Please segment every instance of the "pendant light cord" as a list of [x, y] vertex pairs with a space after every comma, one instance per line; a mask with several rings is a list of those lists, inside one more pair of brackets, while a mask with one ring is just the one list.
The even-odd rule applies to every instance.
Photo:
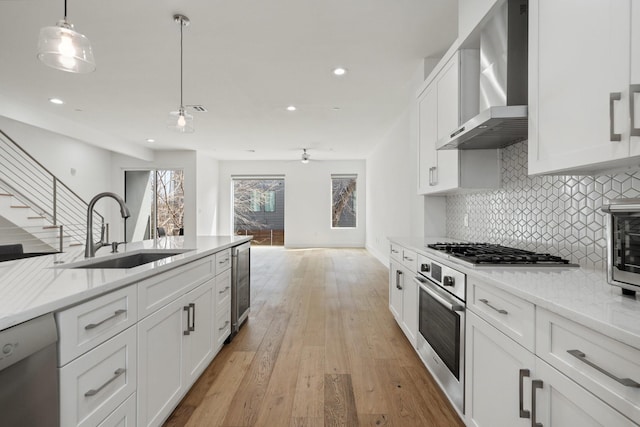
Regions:
[[183, 109], [183, 31], [184, 23], [182, 19], [180, 19], [180, 108]]
[[65, 0], [64, 3], [64, 20], [66, 23], [67, 19], [67, 0]]

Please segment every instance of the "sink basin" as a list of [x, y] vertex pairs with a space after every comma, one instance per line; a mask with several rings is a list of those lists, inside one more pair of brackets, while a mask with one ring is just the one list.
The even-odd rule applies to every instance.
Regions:
[[65, 266], [62, 268], [99, 269], [127, 269], [150, 263], [177, 255], [184, 253], [186, 251], [163, 251], [161, 252], [144, 252], [134, 253], [114, 258], [93, 260], [92, 262], [83, 262], [76, 265], [71, 265]]

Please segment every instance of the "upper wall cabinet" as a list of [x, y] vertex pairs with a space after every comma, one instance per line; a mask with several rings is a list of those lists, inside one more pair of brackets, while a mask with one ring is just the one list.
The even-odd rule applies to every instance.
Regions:
[[579, 0], [529, 0], [529, 174], [590, 174], [627, 166], [640, 164], [640, 45], [640, 2], [629, 0], [591, 0], [587, 2]]
[[445, 194], [467, 189], [483, 189], [500, 187], [500, 164], [497, 150], [471, 150], [467, 151], [449, 150], [436, 151], [437, 141], [455, 131], [459, 126], [478, 112], [479, 80], [479, 51], [474, 49], [456, 51], [447, 61], [434, 78], [430, 79], [417, 98], [418, 124], [418, 194]]

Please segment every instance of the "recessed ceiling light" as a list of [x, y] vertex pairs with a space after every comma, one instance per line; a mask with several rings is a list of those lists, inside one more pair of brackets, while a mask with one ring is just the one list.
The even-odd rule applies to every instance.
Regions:
[[152, 138], [148, 138], [147, 140], [146, 138], [146, 142], [150, 143], [154, 143], [155, 141], [156, 140]]
[[332, 107], [332, 110], [335, 111], [339, 111], [340, 109], [340, 107]]
[[341, 76], [345, 75], [347, 71], [346, 69], [341, 67], [336, 67], [338, 68], [334, 68], [332, 72], [333, 72], [333, 74], [337, 76]]
[[54, 104], [59, 105], [64, 104], [64, 101], [58, 98], [49, 98], [49, 102], [53, 103]]
[[247, 152], [254, 153], [255, 153], [256, 150], [254, 149], [250, 149], [248, 150], [247, 151]]
[[296, 111], [297, 109], [294, 105], [290, 105], [286, 108], [287, 110], [288, 111]]

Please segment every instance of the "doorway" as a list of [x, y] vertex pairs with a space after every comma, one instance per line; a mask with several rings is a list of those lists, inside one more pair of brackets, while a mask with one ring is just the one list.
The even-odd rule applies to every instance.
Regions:
[[176, 170], [137, 170], [125, 171], [125, 201], [130, 210], [131, 216], [125, 223], [125, 234], [127, 242], [145, 240], [160, 237], [184, 234], [184, 170], [178, 169]]
[[284, 246], [284, 217], [285, 185], [283, 176], [244, 176], [242, 177], [232, 177], [233, 217], [234, 235], [253, 235], [252, 245]]

